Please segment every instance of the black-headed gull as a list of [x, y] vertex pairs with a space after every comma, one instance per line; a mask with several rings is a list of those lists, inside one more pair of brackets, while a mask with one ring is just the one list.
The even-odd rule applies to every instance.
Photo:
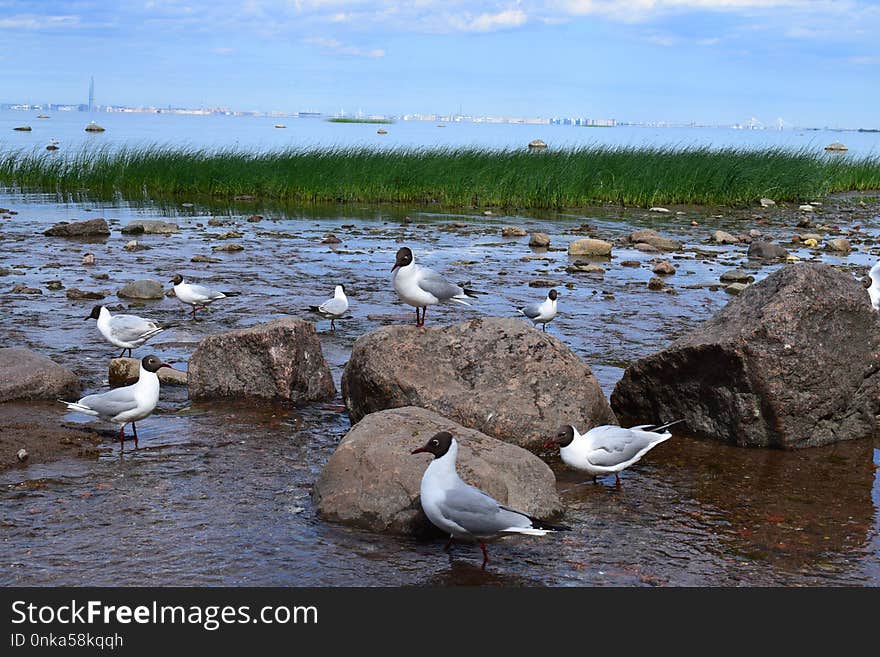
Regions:
[[122, 352], [119, 357], [124, 356], [126, 349], [132, 356], [132, 349], [140, 347], [150, 338], [164, 330], [164, 328], [151, 321], [138, 316], [123, 314], [111, 315], [104, 305], [96, 305], [84, 320], [97, 319], [97, 327], [102, 336], [109, 342], [115, 346], [122, 348]]
[[[476, 299], [476, 291], [464, 288], [450, 282], [440, 274], [431, 269], [416, 264], [412, 250], [408, 247], [401, 247], [397, 252], [392, 276], [394, 288], [400, 298], [409, 305], [416, 308], [417, 326], [424, 326], [425, 316], [427, 306], [449, 301], [470, 306], [466, 299]], [[422, 309], [421, 318], [418, 309]]]
[[641, 425], [630, 428], [625, 428], [614, 425], [604, 425], [595, 427], [581, 435], [573, 425], [561, 426], [555, 438], [545, 443], [546, 448], [558, 443], [562, 460], [571, 467], [593, 476], [594, 483], [598, 475], [615, 474], [615, 484], [620, 487], [619, 472], [636, 463], [649, 451], [659, 444], [672, 437], [671, 433], [664, 430], [685, 420], [679, 420], [659, 426], [651, 425]]
[[485, 542], [516, 534], [543, 536], [550, 532], [570, 530], [565, 526], [548, 524], [515, 510], [504, 506], [481, 490], [464, 482], [458, 475], [456, 465], [458, 443], [449, 432], [444, 431], [436, 434], [422, 447], [415, 450], [411, 454], [428, 453], [434, 456], [422, 476], [420, 488], [420, 497], [422, 508], [431, 522], [449, 536], [445, 549], [449, 550], [454, 539], [478, 542], [483, 552], [483, 567], [488, 561]]
[[141, 362], [138, 381], [131, 385], [114, 389], [104, 393], [88, 395], [75, 402], [59, 401], [67, 405], [68, 410], [74, 411], [97, 417], [105, 421], [118, 424], [120, 445], [124, 448], [124, 428], [127, 423], [132, 423], [135, 445], [136, 449], [138, 440], [135, 423], [149, 416], [154, 410], [158, 403], [160, 387], [157, 371], [162, 368], [171, 366], [164, 363], [155, 355], [150, 355], [143, 358]]
[[518, 309], [520, 313], [532, 321], [536, 325], [541, 322], [542, 328], [546, 333], [546, 324], [553, 320], [557, 313], [557, 300], [558, 294], [555, 289], [551, 289], [548, 294], [546, 299], [541, 303], [536, 303], [527, 305]]
[[317, 306], [309, 306], [309, 311], [316, 313], [325, 319], [330, 319], [331, 323], [331, 330], [335, 332], [335, 319], [341, 318], [347, 311], [349, 306], [345, 291], [344, 285], [340, 284], [335, 286], [334, 297]]
[[871, 301], [872, 307], [876, 310], [880, 310], [880, 262], [877, 262], [871, 269], [869, 273], [872, 282], [868, 289], [868, 293]]
[[182, 302], [192, 307], [192, 316], [195, 320], [197, 309], [205, 308], [210, 304], [217, 300], [233, 296], [237, 296], [238, 292], [223, 292], [212, 289], [202, 285], [186, 283], [180, 274], [175, 274], [169, 282], [174, 283], [174, 290], [176, 298]]

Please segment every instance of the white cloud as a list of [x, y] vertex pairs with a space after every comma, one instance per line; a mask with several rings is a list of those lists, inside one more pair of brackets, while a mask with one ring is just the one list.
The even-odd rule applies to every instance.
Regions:
[[80, 23], [80, 17], [75, 15], [48, 15], [44, 16], [32, 14], [21, 14], [4, 18], [0, 18], [0, 29], [16, 29], [37, 30], [67, 28], [79, 27]]
[[366, 49], [345, 44], [333, 38], [315, 37], [304, 40], [309, 44], [314, 45], [337, 54], [348, 56], [370, 58], [380, 58], [385, 56], [385, 50], [380, 48]]
[[484, 13], [474, 16], [468, 13], [461, 16], [453, 16], [448, 20], [451, 27], [464, 31], [485, 32], [518, 27], [528, 22], [527, 16], [521, 9], [510, 9], [494, 13]]
[[229, 47], [217, 47], [212, 49], [212, 53], [219, 55], [224, 56], [232, 54], [235, 52], [233, 48]]

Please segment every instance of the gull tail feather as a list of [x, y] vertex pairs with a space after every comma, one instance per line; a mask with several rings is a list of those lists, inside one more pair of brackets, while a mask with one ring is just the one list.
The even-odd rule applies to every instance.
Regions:
[[660, 425], [645, 425], [644, 430], [646, 430], [657, 433], [661, 432], [664, 430], [681, 423], [685, 422], [685, 419], [679, 419], [674, 421]]
[[58, 399], [57, 401], [67, 406], [67, 410], [75, 411], [80, 412], [85, 414], [97, 416], [99, 414], [91, 408], [82, 405], [77, 402], [70, 402], [63, 400]]
[[478, 291], [464, 287], [463, 288], [464, 295], [475, 300], [480, 294], [484, 294], [484, 292]]
[[226, 297], [235, 297], [240, 295], [242, 293], [235, 291], [222, 291], [224, 292], [220, 292]]

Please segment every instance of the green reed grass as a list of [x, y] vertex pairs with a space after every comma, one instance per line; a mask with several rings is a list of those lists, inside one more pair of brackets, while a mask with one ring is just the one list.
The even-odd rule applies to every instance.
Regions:
[[18, 151], [0, 153], [0, 186], [103, 199], [121, 197], [130, 200], [160, 200], [201, 197], [225, 199], [246, 195], [260, 200], [302, 204], [333, 202], [433, 204], [445, 207], [480, 207], [550, 209], [574, 208], [603, 203], [643, 206], [666, 204], [746, 205], [768, 196], [778, 201], [811, 200], [833, 192], [880, 190], [880, 156], [851, 157], [781, 149], [592, 147], [531, 153], [525, 150], [339, 148], [253, 152], [230, 149], [212, 150], [157, 146], [87, 149], [74, 152]]

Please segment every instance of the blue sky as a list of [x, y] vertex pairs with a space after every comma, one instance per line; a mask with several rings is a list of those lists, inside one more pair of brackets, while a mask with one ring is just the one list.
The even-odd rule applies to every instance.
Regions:
[[861, 0], [569, 0], [477, 2], [418, 0], [407, 2], [312, 0], [174, 0], [106, 1], [0, 0], [0, 102], [86, 102], [89, 75], [95, 75], [98, 103], [294, 111], [303, 110], [392, 113], [463, 111], [475, 115], [563, 116], [718, 123], [742, 122], [754, 117], [770, 125], [779, 118], [798, 126], [880, 127], [880, 3]]

